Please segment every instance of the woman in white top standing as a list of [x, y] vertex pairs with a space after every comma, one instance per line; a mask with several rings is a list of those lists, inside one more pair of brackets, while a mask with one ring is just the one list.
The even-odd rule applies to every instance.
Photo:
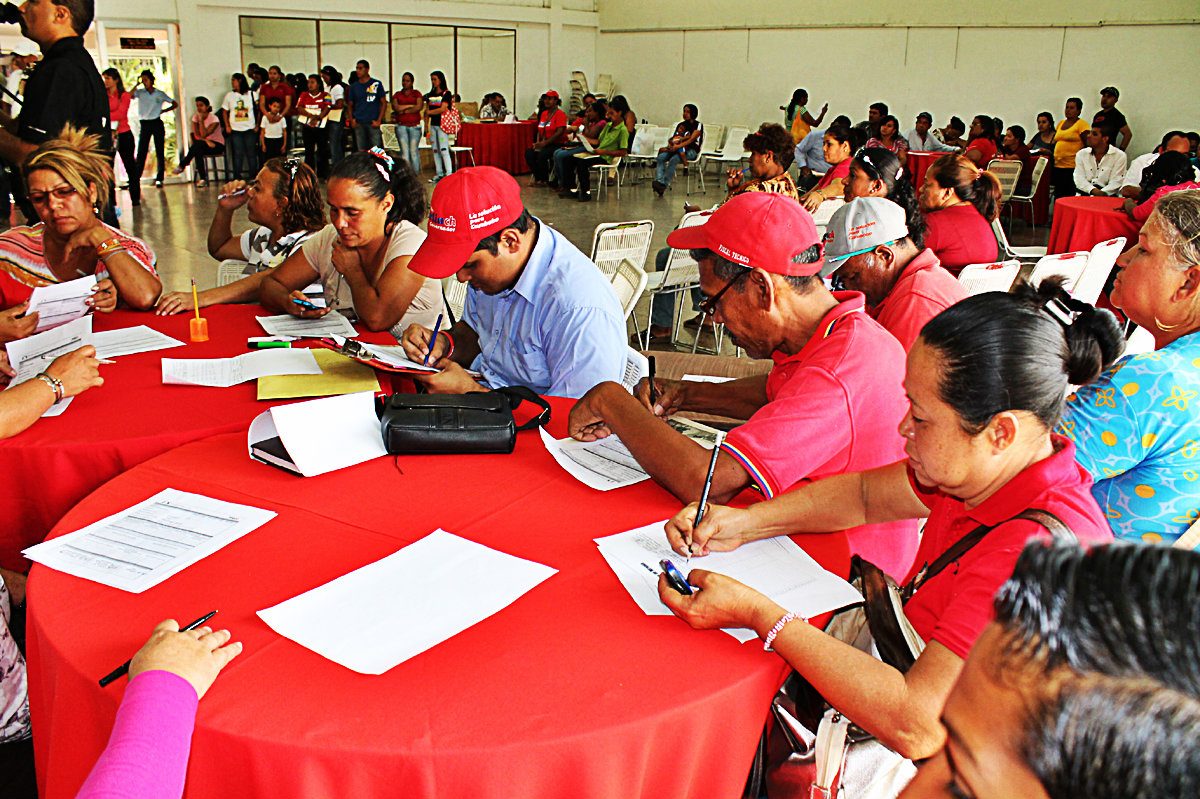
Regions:
[[251, 179], [255, 171], [257, 147], [256, 118], [255, 111], [256, 99], [250, 89], [246, 76], [241, 73], [233, 73], [231, 80], [231, 89], [224, 97], [220, 109], [226, 136], [227, 169], [238, 179]]
[[[259, 300], [270, 309], [304, 318], [316, 318], [336, 309], [360, 321], [371, 331], [391, 330], [397, 337], [410, 323], [431, 327], [445, 307], [439, 282], [410, 272], [408, 264], [426, 236], [417, 225], [424, 219], [427, 206], [424, 191], [406, 161], [394, 159], [379, 147], [350, 155], [332, 170], [328, 186], [328, 204], [331, 224], [307, 240], [301, 248], [263, 281]], [[302, 289], [317, 279], [322, 283], [327, 308], [307, 309], [293, 300], [305, 300]]]
[[326, 117], [326, 126], [332, 166], [335, 167], [345, 158], [343, 110], [345, 106], [345, 86], [343, 82], [341, 73], [331, 65], [326, 65], [321, 70], [320, 75], [327, 88], [331, 102], [330, 111]]

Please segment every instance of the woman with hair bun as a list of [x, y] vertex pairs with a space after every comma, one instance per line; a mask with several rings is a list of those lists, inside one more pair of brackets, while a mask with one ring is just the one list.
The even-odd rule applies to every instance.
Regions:
[[[697, 527], [695, 502], [682, 510], [665, 527], [670, 546], [678, 552], [702, 556], [773, 536], [843, 530], [857, 525], [920, 517], [928, 519], [907, 584], [911, 591], [903, 612], [924, 643], [923, 651], [905, 672], [813, 627], [758, 591], [720, 574], [693, 568], [687, 580], [701, 590], [684, 597], [660, 581], [660, 599], [694, 628], [752, 628], [830, 704], [904, 759], [921, 759], [939, 752], [945, 734], [938, 716], [972, 646], [992, 618], [992, 597], [1011, 572], [1026, 541], [1048, 536], [1045, 526], [1020, 514], [1037, 508], [1052, 514], [1084, 544], [1112, 540], [1106, 521], [1091, 494], [1091, 480], [1075, 462], [1075, 448], [1066, 438], [1051, 432], [1059, 420], [1067, 385], [1092, 379], [1119, 354], [1123, 338], [1112, 314], [1063, 304], [1060, 285], [1046, 280], [1037, 291], [1022, 282], [1012, 293], [983, 293], [954, 304], [927, 323], [908, 354], [905, 386], [911, 405], [898, 430], [906, 440], [907, 460], [869, 471], [830, 476], [743, 509], [712, 504]], [[941, 571], [925, 569], [972, 531], [978, 541]]]
[[34, 287], [64, 282], [93, 274], [98, 278], [97, 291], [89, 301], [97, 311], [112, 311], [120, 300], [138, 311], [151, 308], [161, 292], [161, 283], [155, 270], [155, 255], [144, 242], [102, 222], [97, 212], [107, 201], [113, 179], [111, 155], [100, 151], [98, 138], [67, 125], [58, 137], [42, 143], [21, 165], [30, 201], [42, 221], [32, 226], [16, 226], [0, 234], [0, 309], [0, 343], [31, 334], [37, 322], [36, 315], [23, 317], [25, 306]]
[[915, 190], [908, 178], [907, 172], [896, 154], [886, 149], [868, 146], [858, 151], [852, 159], [842, 198], [848, 203], [857, 197], [883, 197], [889, 199], [904, 210], [910, 238], [918, 249], [924, 248], [925, 223], [918, 204]]
[[[346, 157], [331, 173], [327, 193], [331, 224], [308, 239], [303, 246], [262, 282], [259, 299], [269, 308], [300, 317], [317, 318], [335, 309], [357, 318], [371, 331], [391, 330], [397, 336], [411, 323], [432, 328], [445, 307], [439, 282], [412, 273], [407, 266], [426, 236], [418, 226], [426, 214], [425, 193], [406, 161], [393, 159], [380, 147]], [[325, 308], [306, 309], [292, 300], [305, 300], [302, 289], [318, 279], [324, 287]]]
[[919, 196], [919, 205], [927, 223], [926, 246], [935, 252], [944, 267], [956, 275], [965, 265], [995, 262], [999, 255], [997, 239], [991, 227], [999, 212], [1001, 189], [995, 175], [981, 169], [962, 156], [945, 155], [934, 162], [927, 171]]
[[1117, 260], [1119, 269], [1110, 296], [1111, 303], [1154, 336], [1155, 351], [1122, 359], [1094, 383], [1080, 388], [1068, 401], [1061, 431], [1076, 443], [1078, 461], [1095, 479], [1093, 493], [1119, 539], [1152, 543], [1172, 543], [1200, 519], [1200, 239], [1200, 190], [1185, 190], [1162, 195], [1139, 235], [1137, 243]]

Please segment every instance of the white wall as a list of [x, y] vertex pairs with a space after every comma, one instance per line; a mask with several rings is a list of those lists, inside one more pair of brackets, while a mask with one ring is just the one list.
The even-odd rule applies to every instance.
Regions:
[[[1111, 84], [1122, 90], [1120, 107], [1134, 131], [1133, 154], [1150, 150], [1168, 128], [1196, 129], [1200, 122], [1195, 92], [1200, 24], [1142, 24], [1047, 28], [884, 27], [629, 31], [601, 31], [596, 49], [598, 70], [613, 74], [618, 92], [625, 94], [638, 116], [663, 125], [677, 121], [682, 103], [696, 102], [703, 122], [756, 125], [764, 121], [783, 122], [779, 106], [787, 103], [795, 87], [807, 88], [814, 117], [822, 104], [829, 102], [829, 117], [844, 113], [856, 121], [866, 118], [868, 104], [884, 100], [906, 129], [919, 111], [929, 110], [940, 125], [953, 113], [967, 120], [979, 113], [1002, 117], [1006, 124], [1021, 124], [1032, 135], [1038, 111], [1049, 110], [1059, 119], [1067, 96], [1082, 96], [1087, 119], [1098, 107], [1098, 89]], [[624, 16], [619, 22], [641, 24], [677, 0], [662, 0], [634, 19]], [[601, 0], [601, 19], [612, 23], [611, 6], [626, 7], [626, 0]], [[757, 0], [743, 0], [737, 7], [757, 5]]]

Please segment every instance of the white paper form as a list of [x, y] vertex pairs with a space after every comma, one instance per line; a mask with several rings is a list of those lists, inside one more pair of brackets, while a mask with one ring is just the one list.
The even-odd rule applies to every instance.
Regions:
[[[670, 615], [671, 611], [659, 600], [657, 586], [661, 559], [670, 559], [686, 577], [694, 567], [727, 575], [759, 591], [789, 610], [807, 618], [860, 602], [863, 598], [849, 583], [824, 569], [790, 538], [783, 536], [752, 542], [730, 552], [712, 554], [686, 562], [684, 558], [670, 549], [664, 530], [665, 520], [633, 530], [595, 540], [601, 553], [636, 603], [648, 615]], [[725, 629], [727, 633], [743, 642], [755, 638], [755, 632], [744, 629]]]
[[374, 393], [367, 391], [273, 407], [259, 416], [251, 423], [248, 433], [248, 447], [278, 435], [296, 467], [306, 478], [358, 464], [387, 454], [382, 438], [374, 403]]
[[32, 291], [26, 315], [38, 311], [39, 317], [36, 332], [40, 332], [66, 323], [90, 314], [93, 309], [85, 303], [96, 290], [97, 280], [94, 274], [61, 283], [35, 287]]
[[606, 491], [638, 483], [649, 478], [620, 439], [614, 435], [592, 442], [581, 442], [569, 438], [560, 440], [555, 439], [543, 428], [539, 428], [542, 439], [548, 451], [565, 470], [581, 482], [596, 490]]
[[[56, 358], [92, 342], [92, 318], [90, 314], [52, 329], [5, 344], [11, 365], [17, 375], [10, 381], [8, 388], [18, 385], [36, 377]], [[74, 398], [68, 397], [55, 403], [44, 413], [43, 417], [56, 416], [62, 413]]]
[[274, 511], [226, 502], [169, 488], [150, 498], [114, 515], [71, 533], [26, 549], [23, 554], [30, 559], [56, 570], [132, 593], [141, 593], [264, 524], [277, 515]]
[[92, 342], [97, 351], [96, 358], [111, 358], [151, 351], [184, 346], [184, 342], [144, 325], [98, 332], [94, 333]]
[[688, 374], [683, 374], [682, 381], [713, 383], [725, 383], [737, 379], [733, 377], [725, 377], [708, 375]]
[[557, 571], [547, 566], [506, 554], [439, 529], [393, 554], [257, 614], [279, 634], [358, 673], [379, 675], [504, 609]]
[[273, 348], [246, 353], [231, 358], [209, 359], [162, 359], [162, 379], [164, 384], [170, 384], [227, 387], [262, 377], [276, 375], [318, 374], [322, 372], [311, 351], [305, 348]]
[[392, 367], [432, 373], [438, 373], [439, 369], [409, 359], [403, 347], [399, 345], [376, 345], [359, 342], [363, 349], [382, 362]]
[[338, 335], [353, 339], [359, 335], [347, 318], [334, 310], [321, 318], [305, 319], [285, 314], [268, 317], [255, 317], [268, 335], [275, 335], [318, 338]]

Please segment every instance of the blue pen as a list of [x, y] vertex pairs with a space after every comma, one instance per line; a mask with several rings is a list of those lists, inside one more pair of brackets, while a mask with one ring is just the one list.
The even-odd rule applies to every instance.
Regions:
[[423, 366], [428, 366], [428, 362], [435, 344], [437, 335], [439, 334], [441, 325], [443, 320], [443, 314], [439, 313], [435, 323], [427, 352], [423, 361]]
[[308, 310], [317, 310], [318, 306], [311, 302], [307, 300], [302, 300], [294, 297], [291, 301], [296, 304]]

